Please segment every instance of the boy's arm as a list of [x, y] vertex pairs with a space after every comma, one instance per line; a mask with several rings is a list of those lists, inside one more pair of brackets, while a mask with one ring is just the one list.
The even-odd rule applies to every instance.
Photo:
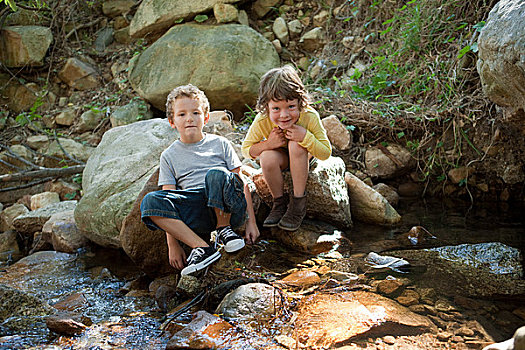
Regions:
[[176, 186], [174, 185], [163, 185], [162, 188], [162, 190], [176, 190]]
[[[246, 224], [245, 238], [248, 244], [254, 244], [257, 239], [260, 235], [259, 229], [258, 228], [256, 222], [252, 199], [251, 192], [247, 183], [244, 183], [244, 193], [247, 205], [247, 209], [248, 218]], [[238, 174], [240, 173], [240, 167], [231, 170], [231, 171]]]

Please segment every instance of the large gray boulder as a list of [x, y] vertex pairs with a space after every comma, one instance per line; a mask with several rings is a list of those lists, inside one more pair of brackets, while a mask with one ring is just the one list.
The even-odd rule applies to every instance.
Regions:
[[166, 148], [178, 137], [178, 133], [170, 127], [166, 119], [152, 119], [114, 128], [105, 133], [100, 143], [87, 162], [83, 175], [83, 181], [82, 185], [84, 193], [75, 210], [75, 221], [78, 227], [87, 238], [100, 245], [108, 247], [121, 247], [119, 236], [123, 220], [131, 210], [133, 204], [149, 178], [157, 168], [161, 152]]
[[0, 29], [0, 61], [9, 68], [29, 66], [42, 66], [45, 55], [53, 39], [52, 33], [50, 28], [39, 26], [11, 26]]
[[512, 115], [520, 109], [525, 111], [525, 4], [522, 0], [500, 0], [490, 12], [487, 20], [478, 40], [479, 55], [478, 56], [477, 69], [480, 75], [483, 89], [486, 95], [497, 104], [508, 108]]
[[137, 38], [144, 36], [145, 34], [163, 32], [170, 28], [177, 20], [184, 19], [188, 19], [200, 13], [207, 12], [213, 9], [214, 5], [218, 3], [236, 3], [240, 0], [195, 0], [191, 1], [181, 0], [146, 0], [141, 2], [130, 24], [129, 29], [130, 36]]
[[173, 27], [132, 62], [129, 77], [130, 83], [138, 94], [160, 110], [164, 110], [168, 93], [177, 86], [191, 83], [202, 89], [206, 94], [213, 109], [229, 109], [238, 116], [244, 111], [245, 105], [253, 105], [256, 100], [260, 77], [268, 70], [280, 65], [279, 57], [272, 44], [259, 33], [247, 26], [233, 24], [214, 26], [184, 24]]

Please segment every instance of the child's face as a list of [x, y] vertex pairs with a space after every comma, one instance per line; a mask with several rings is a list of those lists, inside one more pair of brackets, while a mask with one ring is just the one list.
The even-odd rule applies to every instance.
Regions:
[[268, 104], [268, 110], [269, 116], [271, 121], [280, 128], [284, 130], [288, 129], [296, 123], [299, 118], [300, 113], [299, 108], [299, 103], [297, 98], [292, 100], [279, 100], [281, 101], [270, 100]]
[[185, 97], [177, 98], [173, 106], [173, 120], [169, 120], [170, 125], [174, 128], [176, 128], [180, 135], [180, 140], [185, 143], [194, 143], [203, 139], [204, 135], [202, 130], [209, 118], [209, 114], [205, 115], [201, 104], [198, 100]]

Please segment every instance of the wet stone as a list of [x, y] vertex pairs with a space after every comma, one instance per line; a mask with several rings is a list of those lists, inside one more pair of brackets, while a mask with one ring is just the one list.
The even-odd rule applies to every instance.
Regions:
[[306, 288], [320, 283], [320, 279], [318, 274], [314, 272], [310, 271], [298, 271], [293, 273], [278, 281], [277, 283], [295, 287], [301, 287]]
[[83, 332], [88, 326], [82, 322], [91, 323], [90, 319], [84, 318], [80, 315], [76, 314], [56, 314], [58, 315], [53, 315], [46, 318], [46, 324], [49, 329], [54, 332], [62, 335], [71, 336], [79, 334]]
[[184, 328], [173, 335], [169, 341], [166, 347], [167, 350], [178, 349], [199, 349], [222, 348], [223, 345], [229, 344], [233, 333], [233, 326], [216, 316], [210, 314], [204, 311], [198, 311], [196, 314], [194, 319]]

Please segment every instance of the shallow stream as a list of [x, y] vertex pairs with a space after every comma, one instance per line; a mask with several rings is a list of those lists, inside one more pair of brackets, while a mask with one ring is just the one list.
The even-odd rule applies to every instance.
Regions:
[[[8, 319], [0, 325], [0, 349], [46, 348], [51, 349], [164, 349], [169, 338], [159, 329], [166, 318], [146, 291], [125, 297], [125, 284], [141, 276], [126, 255], [119, 251], [100, 249], [89, 249], [65, 258], [66, 262], [61, 268], [54, 268], [49, 265], [36, 268], [42, 270], [42, 274], [36, 277], [34, 273], [27, 279], [21, 270], [17, 281], [11, 281], [12, 286], [18, 286], [52, 305], [70, 295], [80, 295], [88, 301], [74, 311], [89, 317], [94, 324], [80, 335], [72, 338], [58, 336], [48, 330], [43, 319], [36, 319], [27, 327], [15, 330], [6, 326]], [[501, 204], [472, 207], [460, 201], [447, 201], [411, 202], [405, 201], [400, 203], [398, 210], [403, 217], [402, 225], [392, 229], [358, 223], [346, 235], [338, 250], [345, 257], [364, 255], [381, 248], [384, 255], [390, 250], [415, 248], [407, 246], [392, 245], [390, 249], [388, 244], [414, 226], [422, 226], [435, 237], [427, 240], [417, 249], [467, 243], [472, 244], [491, 242], [499, 242], [518, 249], [523, 257], [525, 245], [525, 209], [523, 205]], [[311, 257], [295, 253], [291, 250], [285, 249], [270, 239], [263, 240], [252, 250], [259, 255], [253, 269], [265, 272], [260, 277], [276, 275], [294, 267]], [[273, 336], [280, 331], [275, 328], [279, 323], [274, 322], [271, 327], [260, 329], [258, 334], [247, 334], [246, 338], [250, 340], [234, 348], [250, 349], [267, 348]], [[487, 328], [495, 330], [495, 338], [508, 336], [513, 330], [514, 325], [503, 322]], [[448, 285], [455, 276], [439, 276], [443, 279], [424, 280], [426, 286], [435, 286], [438, 291], [440, 286]], [[180, 316], [180, 322], [191, 319], [191, 313]], [[511, 302], [516, 307], [520, 303], [519, 298], [512, 298]], [[509, 302], [502, 299], [489, 302]], [[4, 273], [0, 271], [0, 279]]]

